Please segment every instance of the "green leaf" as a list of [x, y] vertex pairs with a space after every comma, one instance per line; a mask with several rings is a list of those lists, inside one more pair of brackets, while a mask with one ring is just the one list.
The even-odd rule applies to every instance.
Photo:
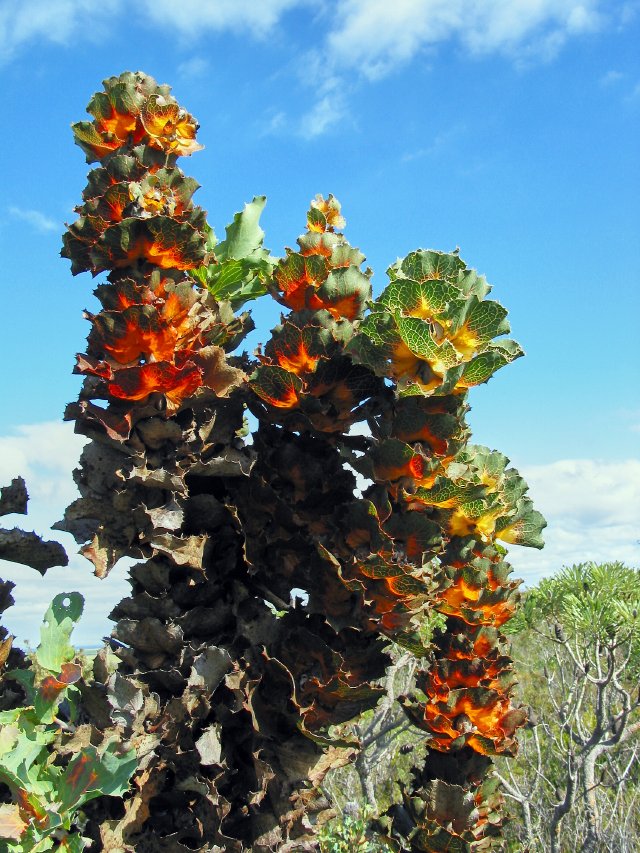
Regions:
[[217, 266], [202, 269], [206, 269], [203, 283], [216, 300], [229, 302], [234, 310], [238, 310], [245, 302], [258, 298], [268, 292], [266, 283], [271, 271], [271, 267], [267, 261], [258, 259], [230, 259]]
[[256, 196], [251, 203], [247, 203], [242, 211], [235, 214], [233, 222], [226, 227], [226, 238], [217, 245], [215, 253], [219, 262], [231, 259], [243, 259], [251, 256], [262, 247], [265, 234], [259, 224], [260, 216], [266, 203], [266, 196]]
[[58, 791], [61, 791], [60, 801], [60, 811], [67, 811], [75, 808], [100, 795], [122, 796], [129, 789], [129, 781], [137, 766], [137, 757], [134, 749], [122, 753], [122, 747], [115, 741], [111, 741], [101, 756], [96, 748], [92, 746], [86, 747], [72, 760], [60, 778]]
[[369, 367], [375, 374], [384, 376], [387, 374], [389, 366], [389, 353], [386, 346], [373, 341], [367, 334], [358, 334], [352, 338], [347, 345], [346, 352], [352, 359], [356, 363]]
[[456, 281], [459, 272], [465, 269], [465, 264], [456, 253], [444, 253], [431, 250], [419, 250], [411, 253], [405, 258], [389, 269], [390, 278], [402, 277], [411, 279], [420, 282], [430, 279], [438, 279], [448, 281]]
[[477, 338], [482, 343], [487, 342], [498, 336], [509, 333], [510, 326], [506, 318], [508, 312], [500, 303], [490, 300], [476, 303], [468, 316], [465, 325]]
[[243, 211], [235, 214], [233, 222], [226, 227], [226, 238], [218, 244], [213, 230], [209, 227], [206, 246], [207, 254], [215, 254], [215, 262], [193, 270], [189, 273], [219, 301], [228, 301], [234, 310], [239, 309], [246, 301], [255, 299], [267, 293], [267, 282], [271, 275], [275, 262], [263, 246], [264, 232], [259, 225], [259, 219], [266, 202], [266, 196], [254, 197], [252, 202], [245, 205]]
[[67, 835], [64, 839], [64, 846], [61, 845], [59, 849], [67, 853], [79, 853], [86, 849], [85, 839], [77, 833], [71, 835]]
[[462, 375], [461, 380], [464, 385], [468, 387], [475, 386], [487, 382], [497, 370], [509, 363], [509, 361], [502, 353], [492, 350], [488, 350], [475, 357], [465, 365]]
[[510, 544], [516, 544], [540, 549], [544, 547], [544, 541], [540, 532], [548, 525], [542, 514], [533, 509], [533, 504], [529, 498], [523, 498], [518, 502], [516, 516], [500, 520], [496, 525], [496, 534], [499, 539]]
[[56, 732], [53, 728], [49, 729], [31, 722], [25, 713], [20, 721], [19, 726], [7, 726], [2, 736], [0, 759], [0, 777], [11, 787], [29, 787], [31, 768], [36, 765], [43, 751], [56, 738]]
[[370, 339], [372, 343], [378, 346], [385, 346], [398, 341], [399, 337], [395, 325], [393, 316], [387, 311], [375, 310], [365, 318], [360, 325], [359, 331]]
[[458, 272], [457, 282], [465, 296], [475, 296], [481, 300], [493, 289], [487, 282], [485, 277], [480, 275], [474, 269], [465, 269]]
[[458, 363], [459, 357], [454, 347], [449, 341], [445, 340], [440, 344], [435, 341], [432, 335], [430, 324], [418, 318], [410, 317], [398, 317], [396, 322], [401, 338], [409, 349], [417, 356], [426, 360], [431, 364], [438, 364], [445, 368], [455, 367]]
[[60, 671], [62, 664], [72, 660], [76, 652], [69, 642], [72, 631], [83, 612], [84, 598], [79, 592], [57, 594], [44, 616], [44, 620], [41, 630], [41, 641], [35, 653], [36, 659], [41, 666], [50, 671], [56, 673]]
[[386, 306], [393, 313], [400, 312], [425, 317], [437, 316], [443, 313], [450, 302], [460, 299], [460, 290], [456, 285], [438, 280], [430, 280], [423, 282], [416, 282], [409, 279], [399, 279], [394, 281], [388, 286], [380, 297], [379, 304]]

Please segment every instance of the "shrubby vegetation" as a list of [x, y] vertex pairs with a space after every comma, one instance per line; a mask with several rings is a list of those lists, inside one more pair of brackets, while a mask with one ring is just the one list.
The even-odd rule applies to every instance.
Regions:
[[527, 594], [523, 606], [508, 627], [523, 700], [530, 705], [529, 722], [522, 734], [519, 761], [497, 765], [514, 818], [507, 835], [514, 840], [514, 851], [525, 847], [533, 852], [605, 851], [628, 853], [637, 849], [640, 831], [640, 572], [617, 563], [599, 565], [591, 563], [565, 568], [554, 577], [544, 580]]

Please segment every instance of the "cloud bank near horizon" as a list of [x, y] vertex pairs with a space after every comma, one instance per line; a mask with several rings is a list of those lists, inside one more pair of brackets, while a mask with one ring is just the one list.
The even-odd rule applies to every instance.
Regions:
[[[71, 473], [76, 464], [85, 439], [74, 434], [72, 424], [52, 422], [18, 427], [13, 434], [0, 436], [0, 485], [7, 485], [18, 473], [25, 477], [30, 496], [29, 516], [5, 516], [0, 522], [3, 527], [19, 526], [62, 542], [70, 556], [69, 567], [50, 569], [43, 579], [32, 569], [0, 560], [0, 577], [14, 581], [16, 605], [5, 613], [4, 623], [19, 639], [37, 643], [40, 621], [52, 597], [59, 592], [77, 590], [86, 597], [85, 613], [73, 640], [80, 645], [95, 645], [112, 628], [107, 617], [114, 604], [129, 592], [126, 575], [129, 562], [123, 560], [103, 582], [93, 577], [91, 563], [75, 554], [77, 547], [71, 536], [49, 529], [77, 494]], [[593, 560], [598, 562], [617, 561], [640, 567], [640, 546], [637, 520], [640, 516], [640, 461], [605, 462], [587, 459], [568, 459], [542, 465], [522, 466], [521, 472], [529, 484], [534, 504], [546, 517], [549, 525], [545, 532], [546, 546], [542, 551], [512, 547], [508, 559], [528, 586], [566, 565]]]

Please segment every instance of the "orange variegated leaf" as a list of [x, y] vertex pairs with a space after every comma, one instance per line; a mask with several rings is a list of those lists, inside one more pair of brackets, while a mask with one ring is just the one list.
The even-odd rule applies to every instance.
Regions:
[[176, 408], [181, 401], [195, 393], [201, 383], [201, 370], [191, 362], [186, 362], [180, 369], [168, 362], [159, 362], [121, 369], [114, 373], [113, 380], [108, 383], [108, 391], [113, 397], [132, 401], [143, 400], [151, 394], [158, 392], [165, 395], [171, 408]]
[[93, 319], [96, 334], [93, 338], [99, 338], [101, 346], [108, 355], [120, 364], [128, 364], [142, 357], [156, 361], [172, 360], [178, 331], [168, 324], [162, 324], [155, 308], [151, 305], [131, 306], [122, 313], [102, 312]]
[[273, 330], [271, 339], [266, 346], [264, 357], [259, 356], [264, 363], [276, 364], [288, 371], [299, 375], [313, 373], [321, 359], [327, 360], [337, 348], [336, 342], [329, 330], [320, 326], [312, 325], [298, 325], [293, 322], [285, 321], [282, 325]]
[[137, 144], [143, 136], [143, 132], [138, 124], [137, 116], [129, 113], [120, 113], [113, 106], [109, 114], [103, 117], [96, 118], [94, 124], [99, 134], [117, 139], [122, 144], [131, 134], [133, 144]]
[[96, 789], [99, 783], [100, 776], [97, 758], [94, 751], [84, 750], [72, 759], [62, 778], [63, 805], [70, 805], [79, 801], [89, 792]]
[[300, 254], [290, 252], [275, 268], [274, 277], [285, 304], [294, 311], [300, 311], [306, 308], [316, 310], [322, 306], [316, 295], [317, 288], [326, 280], [329, 268], [325, 258], [320, 255], [313, 255], [306, 257]]
[[277, 408], [288, 409], [296, 407], [299, 403], [303, 385], [299, 377], [278, 366], [264, 365], [259, 367], [253, 375], [249, 383], [255, 393], [268, 404]]
[[89, 161], [101, 159], [120, 147], [122, 143], [117, 137], [111, 136], [107, 137], [100, 133], [94, 124], [95, 123], [83, 121], [72, 125], [75, 141], [85, 152]]
[[163, 269], [189, 270], [201, 265], [205, 252], [203, 234], [188, 222], [179, 222], [165, 216], [159, 216], [146, 220], [126, 219], [107, 228], [99, 237], [90, 250], [91, 269], [94, 274], [108, 269], [132, 266], [140, 259]]
[[514, 754], [516, 748], [515, 731], [527, 719], [524, 710], [514, 708], [509, 697], [500, 691], [481, 687], [477, 688], [461, 688], [449, 691], [447, 699], [428, 701], [424, 708], [423, 727], [433, 735], [428, 747], [441, 751], [457, 750], [466, 745], [478, 752], [488, 755], [501, 754]]
[[150, 143], [163, 150], [180, 155], [189, 155], [203, 148], [195, 140], [198, 127], [197, 121], [176, 103], [173, 99], [169, 100], [161, 94], [153, 94], [146, 101], [141, 113], [141, 119], [145, 130], [150, 138]]
[[365, 304], [371, 294], [371, 284], [368, 276], [363, 273], [355, 266], [345, 266], [331, 271], [324, 282], [317, 289], [315, 296], [319, 303], [318, 307], [329, 311], [333, 317], [337, 319], [343, 318], [353, 320], [361, 316]]
[[64, 663], [61, 668], [61, 672], [57, 675], [46, 676], [42, 681], [39, 688], [40, 694], [45, 702], [53, 702], [61, 692], [71, 685], [77, 682], [81, 678], [82, 672], [80, 665], [72, 663]]
[[405, 478], [411, 478], [420, 481], [424, 474], [427, 461], [424, 457], [407, 444], [396, 439], [387, 439], [373, 446], [370, 455], [373, 466], [374, 477], [377, 482], [393, 482]]
[[37, 796], [27, 789], [20, 788], [16, 791], [15, 795], [20, 812], [26, 818], [29, 823], [33, 823], [41, 830], [46, 829], [49, 823], [49, 815]]

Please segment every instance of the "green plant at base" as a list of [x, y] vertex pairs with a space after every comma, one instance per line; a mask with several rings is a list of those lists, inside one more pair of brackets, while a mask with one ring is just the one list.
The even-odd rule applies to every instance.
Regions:
[[3, 677], [19, 681], [26, 694], [28, 705], [0, 713], [0, 781], [8, 787], [13, 802], [0, 805], [0, 848], [10, 853], [39, 853], [56, 847], [74, 853], [83, 849], [85, 844], [80, 831], [82, 823], [81, 807], [100, 795], [122, 796], [126, 791], [137, 762], [134, 750], [123, 750], [115, 736], [104, 739], [98, 747], [88, 744], [79, 749], [67, 764], [61, 763], [57, 754], [61, 736], [74, 732], [82, 668], [69, 641], [73, 627], [82, 614], [84, 600], [78, 592], [57, 595], [45, 614], [40, 643], [35, 652], [31, 668], [10, 671]]
[[383, 839], [372, 834], [369, 829], [370, 821], [374, 816], [370, 808], [366, 806], [361, 809], [357, 807], [348, 808], [356, 804], [349, 804], [343, 816], [334, 819], [323, 826], [318, 835], [321, 853], [390, 853], [397, 848], [391, 846]]

